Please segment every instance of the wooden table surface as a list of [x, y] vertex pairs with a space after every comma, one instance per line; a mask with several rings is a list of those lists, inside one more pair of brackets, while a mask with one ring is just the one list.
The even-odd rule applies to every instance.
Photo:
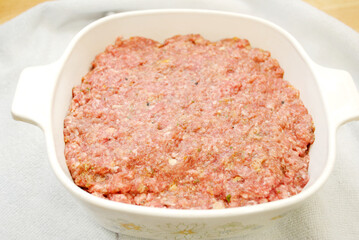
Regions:
[[[336, 18], [341, 21], [355, 30], [359, 32], [359, 0], [302, 0], [317, 8]], [[30, 8], [40, 3], [44, 2], [49, 0], [0, 0], [0, 24], [5, 22], [11, 19], [25, 11]]]

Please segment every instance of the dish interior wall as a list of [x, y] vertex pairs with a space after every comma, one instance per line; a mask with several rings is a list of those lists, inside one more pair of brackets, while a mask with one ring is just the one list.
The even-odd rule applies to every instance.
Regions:
[[150, 38], [160, 41], [177, 34], [199, 33], [204, 37], [212, 41], [235, 36], [248, 39], [253, 47], [258, 47], [271, 52], [272, 56], [278, 60], [285, 72], [284, 78], [301, 91], [302, 100], [313, 117], [316, 128], [316, 139], [310, 150], [311, 161], [309, 171], [311, 179], [306, 188], [311, 186], [324, 170], [328, 156], [328, 125], [322, 99], [316, 82], [308, 63], [292, 41], [290, 41], [284, 33], [266, 22], [242, 16], [236, 16], [229, 14], [199, 13], [189, 13], [179, 12], [163, 13], [153, 14], [146, 13], [141, 15], [135, 14], [114, 15], [95, 24], [79, 33], [76, 43], [64, 58], [64, 64], [58, 79], [53, 101], [51, 120], [57, 159], [63, 171], [70, 177], [64, 158], [63, 125], [63, 120], [68, 110], [72, 95], [72, 87], [80, 83], [83, 76], [90, 70], [91, 62], [98, 53], [104, 51], [105, 47], [113, 43], [118, 36], [128, 37], [135, 36], [141, 36]]

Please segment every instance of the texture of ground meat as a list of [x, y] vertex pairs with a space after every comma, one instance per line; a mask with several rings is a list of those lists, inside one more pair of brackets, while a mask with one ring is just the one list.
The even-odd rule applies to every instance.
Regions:
[[141, 37], [126, 39], [118, 38], [114, 45], [109, 46], [94, 59], [91, 71], [83, 77], [81, 85], [73, 87], [73, 97], [69, 112], [64, 121], [65, 155], [70, 172], [76, 184], [90, 193], [103, 198], [125, 203], [154, 207], [188, 209], [204, 209], [234, 207], [263, 203], [289, 197], [300, 192], [308, 181], [309, 147], [314, 141], [314, 126], [311, 117], [299, 97], [299, 92], [283, 78], [283, 70], [269, 52], [256, 48], [251, 48], [247, 40], [237, 38], [225, 39], [215, 42], [208, 41], [198, 34], [173, 36], [162, 43]]

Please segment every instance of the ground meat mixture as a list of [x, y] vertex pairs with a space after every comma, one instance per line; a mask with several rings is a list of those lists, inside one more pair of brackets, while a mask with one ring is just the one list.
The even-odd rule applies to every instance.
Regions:
[[299, 97], [299, 92], [283, 78], [283, 70], [269, 52], [256, 48], [252, 48], [247, 40], [236, 38], [225, 39], [215, 42], [208, 41], [199, 35], [191, 34], [171, 37], [162, 43], [142, 37], [119, 38], [93, 61], [91, 71], [83, 77], [81, 85], [73, 87], [73, 97], [69, 112], [64, 121], [65, 155], [70, 172], [76, 184], [93, 195], [120, 202], [145, 206], [182, 209], [201, 209], [224, 208], [258, 204], [285, 198], [299, 193], [308, 182], [309, 146], [314, 142], [314, 128], [312, 119]]

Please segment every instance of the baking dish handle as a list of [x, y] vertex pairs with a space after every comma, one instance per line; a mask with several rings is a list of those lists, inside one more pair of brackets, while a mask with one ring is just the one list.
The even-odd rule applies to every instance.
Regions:
[[47, 121], [46, 120], [50, 110], [51, 97], [54, 87], [56, 77], [58, 73], [58, 62], [56, 62], [48, 65], [29, 67], [23, 70], [20, 75], [13, 100], [11, 112], [14, 119], [17, 120], [27, 122], [43, 128]]
[[328, 112], [330, 121], [336, 126], [339, 126], [347, 122], [355, 120], [359, 120], [359, 94], [352, 77], [348, 72], [342, 70], [327, 68], [321, 66], [316, 64], [315, 71], [318, 81]]

